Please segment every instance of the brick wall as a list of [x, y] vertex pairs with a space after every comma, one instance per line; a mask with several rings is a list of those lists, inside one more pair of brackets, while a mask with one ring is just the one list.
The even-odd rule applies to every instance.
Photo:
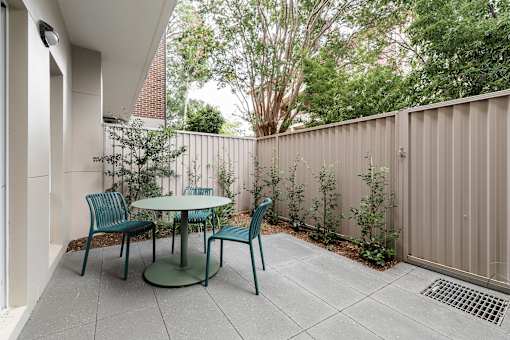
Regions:
[[163, 37], [148, 72], [147, 77], [137, 99], [133, 113], [134, 116], [144, 118], [159, 119], [164, 120], [166, 111], [166, 59], [165, 38]]

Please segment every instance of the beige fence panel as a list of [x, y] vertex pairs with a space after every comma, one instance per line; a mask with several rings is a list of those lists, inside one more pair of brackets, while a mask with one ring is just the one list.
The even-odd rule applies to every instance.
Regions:
[[427, 106], [406, 111], [402, 120], [407, 125], [408, 135], [401, 140], [409, 152], [406, 162], [407, 182], [403, 194], [408, 203], [404, 212], [407, 230], [408, 253], [410, 260], [448, 271], [455, 271], [462, 276], [484, 283], [492, 279], [494, 284], [508, 287], [510, 276], [510, 237], [508, 231], [509, 150], [508, 146], [509, 130], [509, 111], [510, 96], [508, 91]]
[[[243, 211], [250, 209], [250, 196], [244, 189], [252, 184], [252, 171], [256, 140], [248, 137], [231, 137], [218, 135], [179, 131], [172, 137], [171, 144], [172, 148], [184, 146], [187, 151], [169, 166], [174, 170], [176, 176], [159, 179], [164, 192], [170, 191], [174, 194], [180, 195], [189, 182], [188, 178], [189, 172], [196, 168], [196, 172], [200, 177], [199, 186], [213, 187], [216, 194], [222, 195], [223, 193], [219, 186], [217, 178], [218, 165], [222, 162], [231, 164], [236, 180], [234, 184], [234, 191], [238, 194], [236, 198], [236, 210]], [[123, 129], [119, 125], [105, 124], [105, 143], [104, 150], [105, 154], [122, 153], [119, 145], [114, 145], [109, 137], [108, 129]], [[112, 184], [111, 178], [104, 176], [104, 189], [110, 188]], [[125, 152], [122, 157], [130, 157]]]
[[[339, 207], [337, 214], [343, 214], [347, 216], [351, 207], [358, 207], [360, 200], [367, 191], [358, 175], [366, 169], [368, 164], [368, 157], [372, 157], [375, 165], [389, 167], [391, 175], [389, 189], [394, 191], [395, 185], [396, 156], [395, 145], [395, 112], [360, 119], [282, 134], [258, 139], [257, 146], [257, 153], [262, 166], [270, 166], [273, 153], [278, 154], [279, 166], [285, 178], [296, 157], [300, 160], [297, 174], [298, 182], [306, 185], [304, 208], [309, 212], [313, 201], [319, 193], [316, 175], [322, 165], [333, 166], [336, 177]], [[336, 231], [345, 235], [353, 236], [358, 234], [358, 230], [349, 219], [343, 219], [340, 226]], [[288, 217], [287, 203], [285, 199], [287, 180], [282, 181], [282, 190], [283, 200], [278, 206], [279, 214], [284, 217]], [[307, 222], [313, 225], [313, 221], [309, 216]], [[389, 216], [390, 222], [393, 223], [393, 216]]]

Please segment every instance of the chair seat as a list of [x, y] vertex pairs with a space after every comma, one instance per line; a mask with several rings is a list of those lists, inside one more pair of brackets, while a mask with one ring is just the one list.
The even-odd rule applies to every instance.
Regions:
[[211, 236], [211, 238], [218, 239], [228, 240], [242, 242], [249, 242], [249, 229], [247, 228], [232, 226], [224, 226], [220, 231]]
[[155, 224], [151, 221], [141, 221], [134, 220], [130, 221], [126, 221], [116, 224], [100, 228], [97, 229], [97, 232], [116, 233], [121, 233], [132, 232], [143, 231], [152, 228]]
[[[211, 211], [209, 210], [193, 210], [188, 212], [188, 222], [191, 223], [204, 223], [211, 215]], [[180, 222], [181, 218], [181, 212], [177, 212], [174, 217], [175, 222]]]

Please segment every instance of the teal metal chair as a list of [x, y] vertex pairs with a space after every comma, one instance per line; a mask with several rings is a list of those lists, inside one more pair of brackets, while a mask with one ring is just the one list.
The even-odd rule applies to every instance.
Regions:
[[[188, 216], [188, 224], [199, 224], [203, 226], [203, 232], [204, 254], [206, 251], [207, 223], [209, 221], [211, 222], [213, 234], [215, 233], [214, 210], [212, 209], [207, 209], [205, 210], [195, 210], [189, 211]], [[189, 187], [184, 190], [183, 195], [211, 196], [212, 196], [213, 192], [213, 188], [199, 187]], [[181, 220], [181, 216], [180, 212], [177, 212], [174, 217], [174, 222], [172, 228], [172, 255], [174, 252], [175, 236], [175, 232], [179, 225]]]
[[272, 203], [271, 198], [266, 198], [255, 210], [253, 214], [249, 228], [238, 227], [234, 226], [225, 226], [219, 231], [213, 235], [208, 239], [206, 263], [205, 286], [208, 287], [209, 270], [209, 266], [211, 245], [214, 240], [220, 240], [220, 266], [223, 266], [223, 240], [244, 243], [249, 245], [256, 295], [259, 295], [258, 280], [257, 282], [256, 270], [252, 240], [257, 237], [262, 261], [263, 270], [265, 270], [265, 265], [260, 232], [263, 219], [263, 217]]
[[152, 230], [153, 248], [153, 263], [155, 260], [155, 250], [156, 244], [155, 233], [156, 225], [151, 221], [143, 221], [129, 220], [129, 212], [124, 198], [121, 193], [115, 192], [107, 192], [103, 193], [96, 193], [87, 195], [86, 200], [89, 206], [91, 222], [84, 258], [81, 274], [82, 277], [85, 273], [90, 247], [94, 234], [99, 233], [123, 233], [120, 257], [123, 255], [124, 243], [126, 243], [126, 249], [124, 271], [124, 280], [127, 280], [129, 259], [130, 241], [132, 236], [151, 230]]

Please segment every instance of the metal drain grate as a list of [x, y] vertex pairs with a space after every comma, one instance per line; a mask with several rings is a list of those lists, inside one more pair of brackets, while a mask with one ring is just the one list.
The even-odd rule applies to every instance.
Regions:
[[431, 285], [420, 293], [424, 295], [453, 307], [497, 325], [501, 325], [507, 309], [509, 305], [509, 301], [450, 281], [443, 279], [436, 279]]

